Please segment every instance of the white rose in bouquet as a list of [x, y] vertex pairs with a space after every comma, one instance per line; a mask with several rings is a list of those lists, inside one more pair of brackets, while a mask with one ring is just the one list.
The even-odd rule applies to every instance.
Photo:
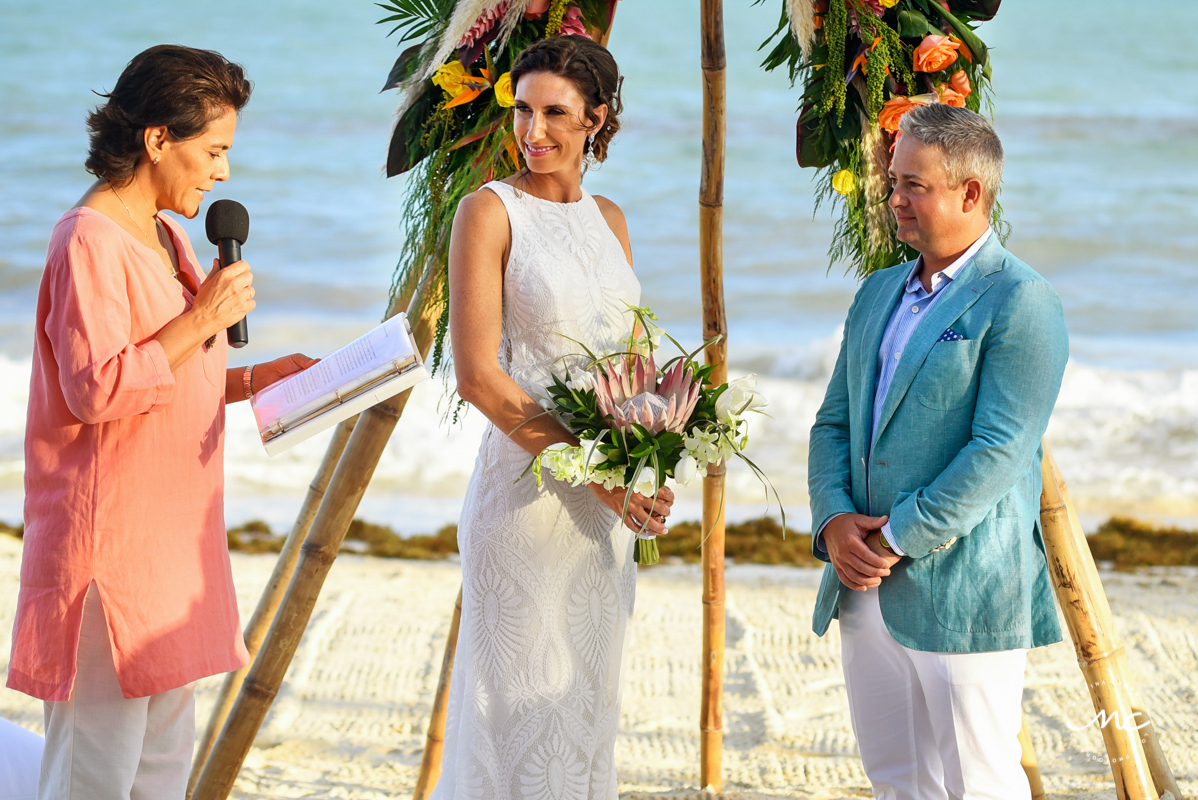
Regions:
[[603, 464], [608, 461], [608, 457], [597, 448], [598, 441], [582, 439], [579, 444], [585, 456], [584, 463], [588, 464], [590, 468], [595, 468]]
[[721, 394], [716, 403], [716, 414], [722, 421], [731, 421], [737, 419], [745, 412], [751, 410], [758, 410], [766, 406], [768, 402], [764, 396], [756, 390], [756, 375], [751, 375], [730, 382], [727, 389]]
[[653, 497], [657, 489], [657, 476], [655, 470], [650, 465], [645, 465], [639, 472], [633, 484], [633, 490], [648, 497]]

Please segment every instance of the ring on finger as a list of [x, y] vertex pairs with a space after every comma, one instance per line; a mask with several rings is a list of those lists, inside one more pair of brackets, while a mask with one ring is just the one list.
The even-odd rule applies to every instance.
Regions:
[[666, 519], [665, 515], [657, 513], [651, 515], [653, 519], [657, 520], [658, 522], [665, 523]]

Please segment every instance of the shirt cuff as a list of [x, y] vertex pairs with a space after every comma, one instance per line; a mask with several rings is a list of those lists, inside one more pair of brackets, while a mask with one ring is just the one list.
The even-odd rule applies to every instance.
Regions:
[[827, 549], [824, 543], [823, 532], [831, 521], [849, 512], [840, 512], [830, 516], [824, 522], [816, 533], [815, 538], [815, 543], [821, 552], [828, 553]]
[[881, 535], [890, 546], [896, 555], [902, 557], [906, 555], [897, 544], [894, 536], [892, 532], [890, 523], [888, 520], [880, 530]]

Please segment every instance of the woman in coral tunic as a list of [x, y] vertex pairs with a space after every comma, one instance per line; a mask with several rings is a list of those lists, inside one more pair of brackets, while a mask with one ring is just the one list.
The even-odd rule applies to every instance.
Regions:
[[251, 269], [242, 261], [205, 276], [180, 225], [161, 211], [196, 217], [205, 193], [230, 176], [227, 160], [240, 110], [252, 89], [241, 68], [213, 52], [160, 45], [133, 58], [106, 101], [89, 116], [90, 148], [86, 166], [99, 179], [54, 227], [40, 289], [26, 438], [25, 544], [8, 686], [45, 700], [46, 738], [39, 798], [183, 798], [194, 738], [193, 681], [246, 663], [223, 525], [223, 440], [225, 406], [312, 363], [300, 354], [245, 368], [226, 369], [226, 329], [254, 307]]

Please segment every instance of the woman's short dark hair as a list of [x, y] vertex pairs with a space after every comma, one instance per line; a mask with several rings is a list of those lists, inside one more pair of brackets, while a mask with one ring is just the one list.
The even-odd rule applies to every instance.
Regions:
[[241, 66], [227, 60], [217, 52], [176, 45], [159, 45], [145, 50], [130, 61], [110, 93], [97, 93], [108, 101], [88, 114], [89, 151], [85, 166], [89, 173], [120, 187], [130, 181], [144, 151], [144, 129], [164, 125], [175, 140], [186, 140], [201, 134], [210, 122], [229, 109], [239, 112], [249, 99], [253, 87]]
[[534, 73], [548, 73], [570, 80], [585, 100], [585, 113], [589, 126], [598, 123], [596, 108], [606, 104], [608, 111], [604, 127], [596, 132], [590, 151], [599, 162], [605, 160], [610, 142], [620, 127], [619, 115], [622, 110], [620, 94], [622, 80], [615, 60], [605, 47], [583, 36], [568, 35], [553, 37], [536, 42], [523, 50], [517, 57], [511, 72], [512, 88], [514, 92], [521, 77]]

